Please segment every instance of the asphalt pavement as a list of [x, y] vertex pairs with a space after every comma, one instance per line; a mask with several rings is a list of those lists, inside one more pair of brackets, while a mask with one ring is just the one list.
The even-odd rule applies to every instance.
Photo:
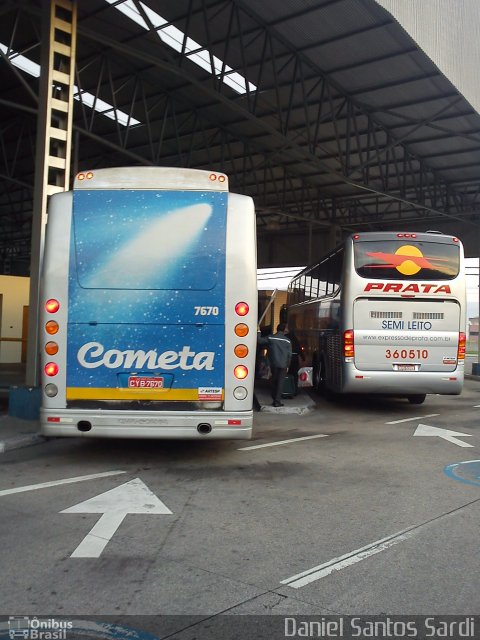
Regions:
[[[8, 391], [11, 386], [22, 385], [24, 381], [24, 366], [17, 364], [0, 364], [0, 455], [5, 452], [45, 442], [45, 438], [40, 435], [40, 425], [38, 420], [26, 420], [8, 415]], [[302, 415], [309, 412], [315, 408], [315, 399], [305, 390], [300, 389], [298, 395], [293, 398], [285, 398], [283, 401], [284, 407], [271, 407], [271, 398], [267, 382], [261, 380], [256, 383], [255, 390], [255, 410], [275, 414], [295, 414]], [[471, 375], [473, 361], [477, 361], [476, 357], [468, 356], [466, 362], [466, 378], [480, 381], [480, 376]]]

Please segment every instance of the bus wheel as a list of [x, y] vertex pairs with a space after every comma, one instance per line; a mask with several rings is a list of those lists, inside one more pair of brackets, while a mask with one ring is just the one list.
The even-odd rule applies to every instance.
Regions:
[[320, 366], [318, 361], [316, 357], [314, 356], [313, 360], [312, 385], [316, 393], [321, 393], [320, 372]]
[[411, 404], [417, 404], [417, 405], [421, 404], [425, 401], [426, 397], [426, 394], [414, 394], [416, 395], [411, 395], [407, 396], [408, 400]]
[[327, 388], [326, 380], [327, 376], [327, 370], [325, 361], [322, 359], [318, 364], [317, 369], [317, 373], [316, 377], [315, 384], [316, 391], [320, 394], [327, 400], [331, 400], [335, 397], [331, 390]]

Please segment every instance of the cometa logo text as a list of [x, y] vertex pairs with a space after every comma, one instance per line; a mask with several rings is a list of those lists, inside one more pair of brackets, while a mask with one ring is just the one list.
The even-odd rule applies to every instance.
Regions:
[[178, 368], [184, 370], [214, 370], [214, 352], [200, 352], [196, 353], [190, 350], [190, 346], [185, 346], [179, 351], [166, 351], [158, 354], [156, 350], [145, 351], [141, 350], [130, 350], [106, 349], [100, 342], [90, 342], [85, 344], [78, 350], [77, 359], [81, 366], [90, 369], [97, 368], [103, 366], [110, 369], [124, 368], [129, 369], [164, 369], [169, 370]]

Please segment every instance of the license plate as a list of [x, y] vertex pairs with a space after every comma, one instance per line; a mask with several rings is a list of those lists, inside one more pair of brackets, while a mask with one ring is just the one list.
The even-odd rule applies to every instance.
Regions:
[[412, 364], [397, 364], [399, 365], [394, 365], [396, 371], [416, 371], [418, 365]]
[[131, 376], [128, 380], [128, 387], [131, 388], [156, 389], [164, 388], [164, 377], [149, 377]]

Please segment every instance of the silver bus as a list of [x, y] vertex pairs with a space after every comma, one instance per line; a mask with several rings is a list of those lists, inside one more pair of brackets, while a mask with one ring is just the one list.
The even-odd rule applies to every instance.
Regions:
[[287, 302], [288, 322], [300, 341], [305, 365], [313, 368], [313, 386], [323, 394], [348, 393], [396, 395], [406, 397], [413, 404], [422, 404], [427, 394], [460, 394], [463, 386], [466, 337], [465, 330], [466, 293], [463, 246], [458, 238], [436, 232], [381, 232], [354, 233], [331, 253], [315, 264], [304, 269], [290, 283]]

